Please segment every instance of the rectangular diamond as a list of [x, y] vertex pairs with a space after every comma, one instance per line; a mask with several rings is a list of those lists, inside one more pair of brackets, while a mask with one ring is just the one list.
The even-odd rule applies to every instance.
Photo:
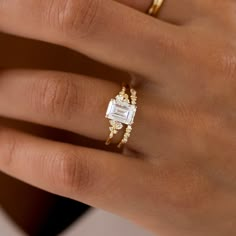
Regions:
[[112, 99], [109, 104], [107, 110], [106, 114], [106, 118], [120, 122], [128, 125], [133, 123], [134, 118], [136, 111], [136, 106], [122, 101], [118, 101], [114, 99]]

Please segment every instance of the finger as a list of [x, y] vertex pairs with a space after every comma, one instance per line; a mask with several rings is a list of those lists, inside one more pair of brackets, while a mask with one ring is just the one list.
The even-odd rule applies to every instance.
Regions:
[[[85, 203], [100, 208], [114, 212], [118, 214], [124, 214], [124, 212], [136, 211], [135, 206], [130, 202], [139, 202], [148, 192], [148, 180], [150, 173], [148, 166], [142, 161], [136, 159], [126, 158], [120, 155], [106, 152], [48, 141], [24, 134], [1, 127], [0, 134], [0, 171], [1, 171], [25, 182], [53, 193], [65, 196]], [[146, 176], [142, 180], [140, 176]], [[143, 184], [147, 181], [147, 185]]]
[[[158, 13], [158, 19], [160, 19], [164, 21], [179, 25], [186, 24], [199, 16], [200, 6], [199, 8], [198, 0], [197, 1], [181, 0], [183, 1], [173, 0], [164, 0], [164, 2]], [[134, 8], [145, 13], [147, 13], [149, 9], [153, 2], [153, 0], [115, 0], [126, 5]]]
[[[103, 141], [108, 137], [109, 131], [109, 124], [108, 119], [105, 119], [106, 110], [110, 99], [115, 97], [121, 89], [121, 85], [107, 81], [79, 75], [48, 71], [11, 70], [2, 72], [0, 78], [0, 115], [6, 117], [37, 123], [70, 131], [95, 139]], [[130, 138], [129, 145], [135, 146], [139, 144], [138, 137], [142, 135], [139, 127], [141, 123], [140, 117], [145, 110], [145, 106], [141, 105], [144, 107], [135, 120], [135, 129], [137, 133], [134, 137]], [[115, 137], [114, 142], [118, 142], [122, 137], [123, 133], [122, 131]]]
[[93, 58], [122, 69], [150, 76], [156, 71], [156, 65], [158, 65], [160, 74], [162, 73], [161, 67], [169, 67], [170, 61], [176, 62], [177, 45], [183, 42], [183, 38], [182, 31], [175, 26], [152, 18], [121, 4], [114, 1], [98, 0], [72, 0], [52, 1], [30, 0], [21, 1], [15, 0], [1, 2], [0, 7], [0, 30], [9, 33], [51, 42], [75, 49]]

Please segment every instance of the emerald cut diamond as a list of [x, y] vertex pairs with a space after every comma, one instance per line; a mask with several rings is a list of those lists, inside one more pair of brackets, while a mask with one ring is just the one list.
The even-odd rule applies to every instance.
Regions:
[[128, 125], [134, 124], [133, 123], [137, 107], [134, 105], [127, 103], [129, 102], [113, 99], [112, 98], [108, 106], [106, 114], [106, 118]]

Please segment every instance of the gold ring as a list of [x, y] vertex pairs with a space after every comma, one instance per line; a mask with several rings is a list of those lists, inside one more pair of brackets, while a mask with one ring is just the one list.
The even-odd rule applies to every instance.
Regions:
[[153, 0], [152, 6], [149, 8], [148, 13], [150, 15], [156, 17], [164, 1], [165, 0]]
[[131, 133], [137, 108], [136, 104], [137, 100], [137, 93], [135, 89], [129, 87], [129, 86], [124, 85], [123, 84], [122, 89], [116, 97], [110, 100], [105, 117], [109, 119], [110, 127], [109, 126], [110, 133], [107, 139], [106, 144], [106, 146], [110, 144], [114, 136], [126, 125], [125, 132], [121, 141], [119, 142], [118, 147], [120, 148], [125, 144], [127, 143]]

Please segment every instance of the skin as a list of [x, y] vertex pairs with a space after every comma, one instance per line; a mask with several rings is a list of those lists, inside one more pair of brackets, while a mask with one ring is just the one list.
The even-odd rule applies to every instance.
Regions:
[[[71, 48], [96, 60], [124, 71], [128, 71], [138, 92], [138, 110], [132, 135], [129, 142], [121, 153], [89, 148], [45, 139], [1, 125], [0, 140], [0, 167], [1, 171], [42, 189], [80, 201], [109, 211], [132, 220], [157, 234], [169, 236], [189, 235], [194, 236], [236, 235], [235, 166], [236, 144], [236, 107], [235, 102], [236, 50], [235, 39], [236, 35], [235, 20], [236, 3], [232, 1], [193, 0], [181, 2], [166, 0], [158, 19], [153, 18], [144, 14], [150, 5], [137, 1], [124, 1], [118, 2], [101, 0], [51, 1], [27, 0], [23, 2], [13, 0], [0, 3], [0, 28], [3, 32], [45, 41]], [[87, 76], [57, 71], [8, 69], [0, 72], [0, 116], [27, 121], [74, 132], [95, 140], [104, 140], [108, 133], [108, 122], [104, 116], [109, 99], [115, 96], [120, 89], [120, 83], [127, 78], [114, 81], [92, 76]]]

